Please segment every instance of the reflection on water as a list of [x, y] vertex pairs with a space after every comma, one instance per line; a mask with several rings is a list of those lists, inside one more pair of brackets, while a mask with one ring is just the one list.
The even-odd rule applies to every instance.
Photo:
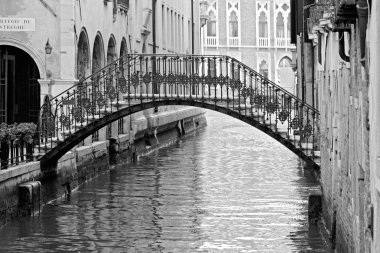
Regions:
[[307, 220], [307, 202], [308, 190], [317, 185], [312, 179], [305, 177], [296, 156], [276, 142], [252, 127], [217, 113], [208, 112], [209, 126], [200, 131], [173, 145], [155, 152], [141, 159], [134, 165], [124, 165], [81, 186], [69, 202], [61, 202], [43, 207], [41, 218], [26, 218], [15, 221], [0, 230], [0, 252], [65, 252], [69, 251], [92, 252], [283, 252], [329, 252], [316, 227], [309, 228]]

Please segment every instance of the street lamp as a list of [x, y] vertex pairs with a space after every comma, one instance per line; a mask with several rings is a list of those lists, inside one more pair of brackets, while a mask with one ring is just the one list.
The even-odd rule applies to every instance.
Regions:
[[200, 24], [202, 28], [205, 24], [206, 24], [208, 19], [208, 15], [207, 10], [209, 5], [207, 0], [202, 0], [198, 3], [200, 4]]
[[47, 77], [50, 77], [51, 75], [47, 73], [46, 62], [46, 55], [50, 54], [48, 55], [50, 55], [52, 51], [52, 47], [49, 42], [49, 39], [48, 39], [46, 44], [45, 47], [45, 69]]
[[201, 53], [204, 54], [205, 36], [204, 32], [204, 28], [202, 29], [207, 23], [208, 18], [208, 11], [207, 13], [208, 7], [209, 5], [207, 0], [201, 0], [199, 1], [200, 7], [200, 24], [201, 42]]
[[47, 54], [51, 54], [52, 50], [52, 48], [49, 42], [49, 39], [48, 39], [46, 44], [45, 47], [45, 53]]

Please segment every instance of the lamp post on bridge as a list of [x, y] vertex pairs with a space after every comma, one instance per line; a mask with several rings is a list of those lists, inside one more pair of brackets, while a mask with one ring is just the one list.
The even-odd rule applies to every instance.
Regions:
[[200, 27], [201, 45], [201, 53], [204, 54], [204, 41], [205, 37], [204, 30], [204, 26], [207, 24], [208, 16], [207, 10], [209, 5], [207, 0], [202, 0], [199, 2], [200, 6]]

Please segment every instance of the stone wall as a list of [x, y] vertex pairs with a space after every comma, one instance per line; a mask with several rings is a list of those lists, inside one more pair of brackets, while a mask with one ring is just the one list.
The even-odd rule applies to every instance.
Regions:
[[18, 191], [17, 187], [24, 182], [36, 180], [40, 180], [41, 171], [39, 162], [31, 162], [31, 163], [20, 165], [16, 167], [5, 170], [0, 170], [0, 227], [11, 218], [9, 217], [17, 216], [19, 213], [18, 208]]
[[350, 54], [350, 62], [344, 62], [339, 55], [339, 38], [336, 33], [329, 31], [325, 33], [326, 48], [324, 48], [325, 58], [321, 65], [315, 60], [316, 77], [315, 81], [318, 85], [319, 102], [321, 117], [321, 183], [323, 195], [323, 215], [326, 226], [330, 232], [332, 238], [335, 242], [337, 252], [365, 252], [369, 250], [365, 245], [365, 234], [368, 226], [367, 207], [370, 201], [369, 187], [370, 183], [369, 162], [368, 91], [368, 84], [365, 70], [360, 63], [358, 35], [354, 25], [351, 26], [352, 35], [349, 40]]
[[380, 46], [379, 48], [380, 40], [380, 1], [372, 1], [371, 15], [369, 27], [367, 31], [368, 49], [367, 53], [370, 55], [369, 78], [369, 113], [370, 135], [370, 147], [369, 149], [370, 161], [371, 195], [371, 206], [373, 210], [373, 224], [371, 225], [373, 232], [367, 238], [367, 244], [371, 246], [372, 252], [380, 252], [380, 130], [380, 84], [380, 73], [379, 69], [380, 63]]

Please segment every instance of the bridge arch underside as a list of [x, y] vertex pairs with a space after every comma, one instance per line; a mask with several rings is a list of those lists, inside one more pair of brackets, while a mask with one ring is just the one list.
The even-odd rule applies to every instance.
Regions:
[[290, 141], [274, 131], [270, 128], [249, 116], [245, 116], [234, 110], [212, 104], [195, 101], [190, 101], [178, 99], [169, 99], [167, 100], [153, 101], [134, 105], [118, 110], [105, 116], [98, 120], [92, 122], [85, 127], [77, 131], [65, 139], [64, 141], [44, 155], [40, 160], [43, 168], [57, 163], [58, 159], [86, 138], [98, 130], [119, 119], [141, 111], [161, 106], [178, 105], [198, 107], [216, 111], [240, 120], [254, 127], [275, 139], [291, 151], [308, 164], [308, 167], [319, 168], [317, 164], [299, 148], [298, 148]]

